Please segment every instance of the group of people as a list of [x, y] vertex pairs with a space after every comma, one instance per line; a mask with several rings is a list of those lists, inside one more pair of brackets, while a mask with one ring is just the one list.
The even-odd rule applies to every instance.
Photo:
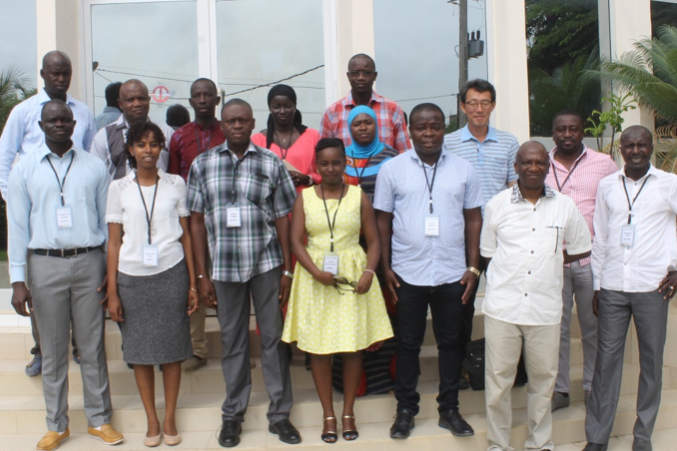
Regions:
[[[150, 122], [148, 89], [135, 78], [111, 88], [121, 115], [96, 121], [85, 105], [66, 95], [72, 69], [67, 55], [54, 50], [43, 58], [44, 89], [13, 109], [0, 140], [0, 191], [7, 202], [12, 303], [18, 314], [31, 316], [42, 371], [48, 431], [36, 446], [40, 450], [56, 449], [68, 436], [67, 392], [68, 349], [71, 333], [81, 367], [89, 433], [109, 444], [121, 443], [123, 436], [111, 426], [112, 413], [103, 332], [105, 309], [121, 329], [124, 360], [132, 367], [147, 418], [146, 447], [181, 443], [175, 416], [182, 370], [196, 370], [206, 364], [205, 307], [215, 307], [221, 332], [223, 374], [227, 386], [218, 441], [224, 448], [238, 445], [252, 388], [249, 343], [250, 304], [254, 307], [261, 343], [261, 363], [269, 401], [269, 431], [286, 443], [299, 443], [302, 437], [289, 419], [293, 402], [288, 343], [307, 353], [323, 415], [320, 439], [331, 444], [341, 438], [354, 441], [359, 435], [354, 407], [366, 358], [396, 337], [394, 390], [398, 408], [389, 435], [395, 440], [409, 437], [419, 410], [419, 358], [429, 310], [439, 356], [438, 424], [459, 438], [475, 434], [460, 412], [461, 364], [471, 335], [478, 278], [485, 272], [484, 319], [487, 434], [489, 450], [509, 450], [512, 424], [510, 395], [520, 355], [524, 354], [528, 379], [528, 449], [553, 450], [551, 411], [569, 405], [569, 339], [572, 307], [575, 299], [583, 343], [587, 451], [606, 449], [619, 395], [625, 337], [631, 315], [638, 330], [641, 373], [633, 450], [648, 450], [660, 400], [662, 360], [669, 300], [677, 287], [677, 176], [651, 166], [652, 135], [644, 126], [628, 126], [619, 139], [624, 166], [583, 145], [583, 120], [576, 111], [563, 111], [553, 118], [553, 150], [533, 140], [520, 145], [511, 134], [488, 125], [496, 102], [496, 89], [486, 80], [470, 80], [459, 95], [468, 124], [447, 135], [444, 111], [432, 103], [418, 104], [406, 117], [400, 107], [372, 90], [377, 74], [374, 60], [362, 53], [347, 62], [351, 93], [327, 108], [319, 132], [304, 125], [293, 87], [276, 84], [268, 94], [269, 117], [265, 128], [257, 134], [251, 106], [241, 98], [224, 101], [219, 122], [215, 111], [221, 100], [214, 82], [197, 78], [189, 92], [195, 120], [175, 129]], [[339, 420], [333, 408], [332, 360], [342, 362], [343, 409]], [[166, 412], [161, 422], [155, 407], [154, 365], [162, 368]]]

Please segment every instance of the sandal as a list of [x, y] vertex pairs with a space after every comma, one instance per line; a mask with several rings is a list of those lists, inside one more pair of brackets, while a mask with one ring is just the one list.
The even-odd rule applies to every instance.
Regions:
[[[333, 416], [329, 416], [324, 418], [323, 430], [321, 435], [321, 439], [326, 443], [334, 443], [337, 441], [336, 422], [336, 417]], [[335, 425], [332, 427], [330, 423], [333, 421]]]
[[355, 418], [353, 414], [349, 415], [343, 415], [342, 419], [343, 425], [343, 430], [342, 435], [344, 439], [350, 441], [354, 440], [358, 438], [359, 434], [355, 425]]

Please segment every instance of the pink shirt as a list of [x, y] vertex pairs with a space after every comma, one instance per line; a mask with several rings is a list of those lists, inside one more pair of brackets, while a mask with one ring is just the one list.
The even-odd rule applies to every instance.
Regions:
[[[550, 168], [545, 180], [545, 183], [555, 190], [559, 191], [573, 199], [588, 226], [591, 236], [594, 236], [593, 221], [597, 190], [601, 179], [618, 171], [618, 167], [608, 154], [598, 152], [586, 147], [583, 152], [569, 170], [554, 158], [556, 147], [550, 151]], [[590, 264], [590, 256], [580, 260], [581, 265]]]

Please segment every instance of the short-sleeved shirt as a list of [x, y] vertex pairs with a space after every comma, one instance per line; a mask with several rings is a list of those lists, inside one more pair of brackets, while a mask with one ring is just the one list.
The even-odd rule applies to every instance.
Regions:
[[[291, 211], [296, 194], [292, 180], [282, 161], [271, 151], [250, 144], [241, 159], [229, 149], [226, 143], [204, 152], [193, 161], [188, 177], [188, 210], [204, 214], [209, 248], [212, 261], [212, 279], [225, 282], [245, 282], [282, 264], [282, 256], [274, 221], [285, 216]], [[227, 227], [228, 208], [239, 208], [241, 227]]]
[[[378, 125], [378, 136], [381, 141], [403, 153], [410, 145], [403, 110], [394, 102], [372, 91], [368, 106], [376, 113]], [[321, 137], [332, 137], [341, 139], [347, 147], [352, 143], [352, 139], [347, 121], [350, 112], [356, 105], [350, 92], [347, 96], [331, 105], [325, 112], [322, 118], [320, 132]]]
[[514, 182], [517, 178], [514, 168], [515, 157], [519, 146], [517, 139], [510, 133], [490, 127], [484, 141], [480, 142], [472, 135], [467, 125], [462, 128], [445, 136], [444, 141], [444, 149], [450, 151], [457, 156], [462, 158], [472, 164], [481, 181], [483, 205], [487, 203], [492, 197], [506, 188], [510, 182]]
[[[438, 160], [434, 183], [432, 181], [435, 166], [424, 164], [413, 149], [391, 159], [382, 165], [377, 177], [373, 208], [392, 214], [391, 267], [407, 284], [422, 286], [436, 286], [459, 281], [466, 270], [464, 211], [482, 206], [479, 180], [470, 164], [448, 152], [443, 150]], [[426, 216], [430, 216], [429, 201], [430, 196], [424, 170], [432, 186], [433, 215], [439, 217], [439, 236], [426, 236], [425, 229]]]
[[562, 308], [563, 260], [563, 244], [566, 240], [568, 252], [573, 255], [591, 251], [591, 240], [587, 224], [572, 199], [553, 190], [546, 185], [543, 196], [534, 204], [523, 198], [517, 184], [493, 197], [485, 206], [480, 244], [481, 256], [492, 259], [486, 271], [487, 282], [483, 307], [484, 314], [498, 320], [521, 325], [553, 325], [561, 322]]
[[196, 156], [211, 148], [221, 144], [226, 140], [218, 121], [214, 120], [209, 126], [203, 127], [195, 122], [189, 122], [175, 131], [172, 135], [169, 144], [169, 162], [167, 171], [171, 174], [179, 174], [185, 180], [187, 180], [190, 166]]
[[[122, 243], [119, 256], [118, 270], [122, 273], [133, 276], [142, 276], [158, 274], [173, 267], [184, 257], [183, 247], [180, 241], [183, 233], [179, 218], [190, 216], [186, 204], [186, 185], [181, 177], [158, 170], [159, 182], [155, 195], [155, 186], [141, 186], [143, 201], [139, 191], [135, 171], [111, 183], [109, 188], [106, 212], [106, 223], [122, 223], [123, 230]], [[144, 245], [148, 243], [148, 227], [146, 211], [150, 214], [153, 210], [151, 224], [151, 244], [158, 248], [158, 266], [146, 266], [143, 262]], [[153, 208], [153, 196], [156, 201]], [[145, 210], [142, 201], [147, 205]]]

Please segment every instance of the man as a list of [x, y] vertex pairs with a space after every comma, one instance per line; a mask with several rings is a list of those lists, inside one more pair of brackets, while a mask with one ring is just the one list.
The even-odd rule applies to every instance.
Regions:
[[[222, 107], [222, 123], [226, 142], [196, 157], [190, 169], [188, 181], [188, 204], [191, 211], [191, 227], [200, 293], [210, 307], [217, 307], [223, 350], [222, 366], [226, 385], [226, 398], [222, 407], [222, 426], [218, 439], [220, 446], [231, 447], [238, 445], [251, 390], [249, 346], [249, 326], [250, 298], [253, 302], [262, 340], [262, 366], [266, 387], [271, 401], [268, 410], [269, 431], [278, 435], [280, 440], [293, 445], [301, 441], [300, 435], [289, 420], [292, 398], [288, 353], [280, 341], [282, 326], [280, 303], [286, 303], [292, 279], [288, 219], [295, 197], [294, 185], [282, 161], [270, 151], [253, 145], [249, 140], [255, 123], [250, 105], [241, 99], [232, 99]], [[211, 271], [207, 270], [207, 242], [211, 258]]]
[[[0, 138], [0, 191], [3, 198], [7, 201], [7, 185], [11, 168], [16, 159], [40, 149], [44, 141], [44, 135], [38, 124], [43, 106], [51, 99], [59, 99], [66, 102], [74, 115], [76, 125], [71, 138], [77, 148], [89, 151], [96, 130], [93, 116], [87, 105], [71, 97], [67, 92], [70, 85], [72, 70], [70, 59], [65, 53], [58, 51], [49, 51], [43, 58], [40, 75], [44, 83], [44, 88], [35, 95], [18, 104], [10, 113]], [[34, 357], [25, 369], [27, 376], [36, 376], [40, 374], [42, 364], [39, 335], [35, 322], [31, 315], [31, 322], [34, 345], [30, 352]], [[73, 349], [73, 356], [77, 361], [77, 349]], [[12, 242], [10, 237], [7, 242]]]
[[[181, 175], [186, 181], [191, 164], [195, 157], [207, 150], [223, 143], [225, 139], [219, 122], [215, 116], [215, 109], [220, 101], [216, 86], [211, 80], [204, 78], [199, 78], [191, 85], [189, 102], [195, 113], [195, 121], [187, 124], [177, 130], [172, 136], [169, 147], [169, 173]], [[201, 302], [198, 309], [190, 316], [193, 357], [185, 361], [182, 366], [186, 371], [193, 371], [206, 365], [207, 351], [207, 339], [205, 333], [205, 305]]]
[[379, 230], [382, 237], [382, 262], [386, 285], [396, 302], [398, 339], [395, 393], [397, 400], [397, 415], [390, 432], [392, 438], [401, 439], [407, 438], [414, 426], [414, 417], [418, 412], [419, 395], [416, 390], [419, 372], [419, 353], [424, 336], [428, 306], [430, 306], [439, 353], [440, 384], [438, 397], [439, 425], [450, 430], [456, 436], [470, 436], [475, 432], [459, 413], [458, 384], [463, 353], [462, 332], [462, 306], [471, 300], [479, 274], [479, 237], [481, 226], [481, 202], [479, 182], [470, 164], [442, 149], [445, 125], [444, 114], [437, 105], [425, 103], [416, 106], [410, 113], [410, 130], [414, 148], [386, 162], [378, 174], [374, 200]]
[[[600, 180], [618, 170], [617, 166], [609, 156], [586, 147], [583, 143], [583, 119], [578, 113], [571, 111], [562, 111], [553, 118], [552, 136], [556, 147], [550, 151], [550, 169], [544, 181], [548, 186], [572, 198], [586, 221], [589, 231], [593, 235], [592, 221], [597, 190]], [[589, 257], [587, 257], [564, 265], [564, 279], [562, 296], [563, 308], [561, 323], [559, 355], [559, 369], [552, 400], [552, 411], [569, 406], [570, 371], [570, 326], [573, 303], [575, 297], [583, 347], [583, 387], [586, 401], [591, 390], [597, 339], [597, 320], [592, 311], [592, 271]]]
[[120, 82], [109, 83], [105, 89], [105, 93], [106, 105], [100, 114], [95, 117], [97, 131], [119, 118], [121, 111], [118, 107], [118, 101], [120, 88], [122, 83]]
[[[111, 179], [118, 179], [125, 176], [130, 170], [124, 150], [127, 132], [131, 124], [140, 122], [149, 121], [148, 115], [150, 106], [150, 98], [146, 84], [136, 79], [131, 79], [124, 82], [120, 87], [118, 105], [122, 112], [119, 118], [96, 133], [91, 151], [106, 163]], [[166, 170], [168, 165], [168, 150], [163, 149], [157, 164], [158, 168]], [[161, 129], [165, 137], [165, 142], [169, 142], [174, 131], [165, 124], [157, 124]]]
[[[517, 139], [510, 133], [493, 128], [489, 124], [491, 114], [496, 104], [496, 92], [494, 86], [486, 80], [476, 79], [467, 82], [460, 93], [460, 106], [467, 119], [467, 124], [462, 128], [444, 136], [444, 149], [448, 150], [472, 164], [480, 180], [482, 191], [482, 208], [496, 194], [513, 184], [517, 177], [514, 171], [514, 163], [518, 145]], [[467, 303], [463, 313], [465, 318], [464, 327], [464, 347], [471, 340], [474, 311], [474, 292], [471, 302]], [[462, 377], [461, 384], [464, 389], [468, 386], [466, 379]]]
[[347, 77], [351, 86], [351, 91], [347, 96], [333, 104], [327, 109], [322, 118], [320, 131], [321, 137], [334, 137], [342, 139], [345, 145], [349, 146], [352, 140], [347, 121], [351, 109], [359, 105], [366, 105], [373, 109], [377, 117], [379, 139], [400, 152], [409, 149], [409, 137], [407, 133], [404, 113], [396, 103], [380, 95], [373, 91], [373, 85], [377, 77], [374, 60], [366, 54], [357, 54], [349, 59]]
[[[540, 143], [531, 140], [521, 146], [516, 156], [515, 169], [518, 176], [518, 184], [503, 191], [490, 200], [485, 207], [480, 249], [483, 258], [490, 260], [487, 270], [487, 285], [483, 304], [485, 339], [485, 395], [489, 450], [511, 451], [510, 440], [512, 426], [510, 393], [523, 347], [529, 384], [527, 388], [528, 436], [523, 448], [529, 450], [553, 450], [550, 402], [557, 372], [557, 352], [562, 311], [562, 265], [565, 258], [574, 261], [590, 254], [590, 235], [584, 219], [570, 198], [554, 191], [544, 184], [549, 165], [548, 153]], [[566, 240], [568, 255], [564, 253], [562, 246]]]
[[660, 403], [664, 349], [669, 299], [673, 297], [677, 283], [677, 237], [675, 231], [677, 208], [677, 175], [659, 170], [651, 165], [652, 137], [649, 130], [641, 126], [630, 126], [620, 136], [620, 149], [625, 167], [601, 181], [598, 189], [594, 217], [595, 240], [592, 253], [593, 289], [593, 307], [598, 315], [598, 344], [592, 390], [587, 407], [586, 423], [587, 451], [605, 451], [613, 424], [620, 390], [626, 334], [631, 315], [635, 324], [639, 346], [640, 378], [637, 397], [637, 418], [633, 430], [634, 438], [632, 450], [637, 451], [652, 450], [651, 437]]
[[[68, 420], [68, 346], [71, 327], [80, 352], [85, 411], [89, 423], [88, 433], [103, 440], [107, 444], [118, 444], [124, 437], [110, 426], [112, 411], [104, 343], [104, 313], [101, 284], [105, 276], [105, 260], [103, 246], [106, 239], [105, 209], [108, 180], [104, 165], [95, 156], [74, 147], [71, 137], [75, 124], [72, 112], [64, 101], [53, 99], [44, 104], [39, 125], [45, 134], [44, 144], [21, 159], [11, 172], [8, 189], [8, 223], [12, 239], [9, 244], [10, 281], [12, 285], [12, 305], [19, 315], [26, 316], [33, 311], [39, 329], [44, 364], [42, 382], [47, 414], [46, 419], [48, 431], [36, 446], [38, 450], [53, 450], [69, 436]], [[29, 276], [30, 292], [26, 284], [26, 272]]]

